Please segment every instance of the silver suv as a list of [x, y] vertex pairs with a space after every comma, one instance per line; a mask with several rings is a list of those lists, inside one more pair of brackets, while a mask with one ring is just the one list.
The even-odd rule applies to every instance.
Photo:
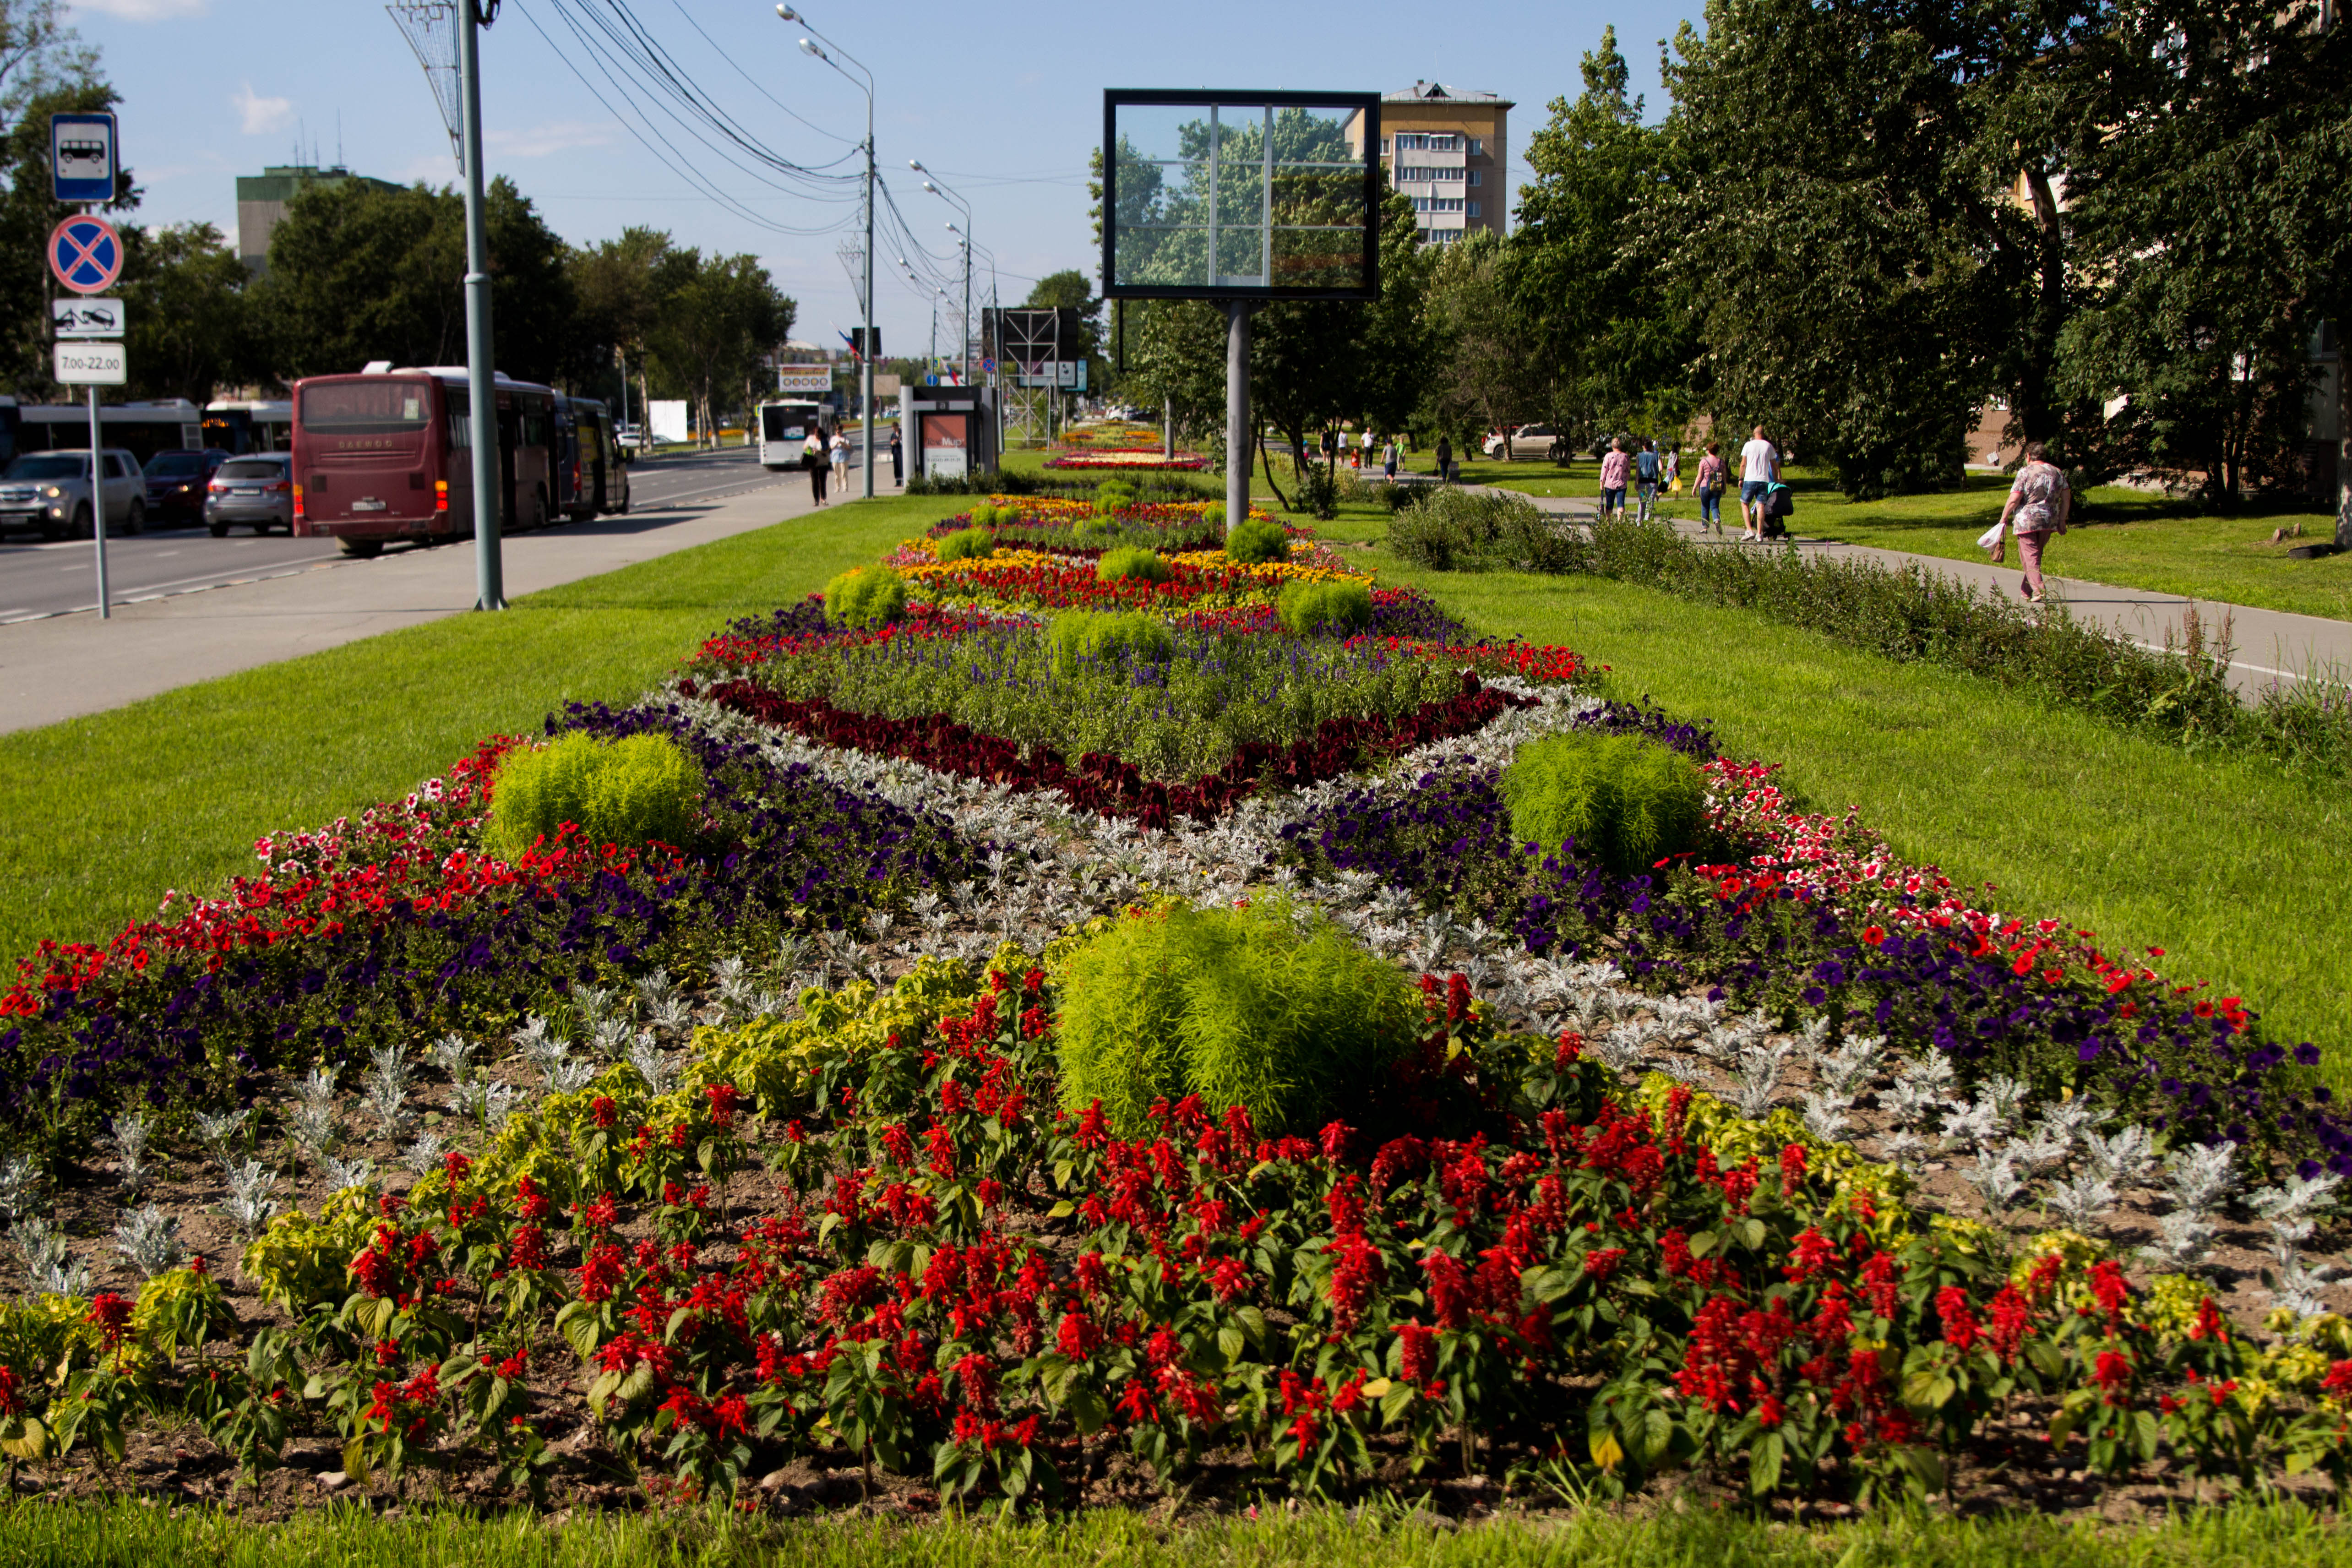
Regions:
[[[0, 534], [12, 528], [33, 528], [50, 540], [93, 536], [89, 456], [85, 452], [54, 451], [19, 456], [0, 475]], [[145, 514], [145, 479], [138, 459], [127, 450], [103, 450], [105, 510], [110, 533], [136, 534], [142, 531]]]

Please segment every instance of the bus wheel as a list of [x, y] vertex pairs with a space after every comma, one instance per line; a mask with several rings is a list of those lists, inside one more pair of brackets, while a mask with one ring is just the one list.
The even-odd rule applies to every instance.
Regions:
[[377, 539], [341, 538], [338, 542], [340, 552], [346, 557], [357, 559], [372, 559], [380, 555], [383, 548], [383, 541]]

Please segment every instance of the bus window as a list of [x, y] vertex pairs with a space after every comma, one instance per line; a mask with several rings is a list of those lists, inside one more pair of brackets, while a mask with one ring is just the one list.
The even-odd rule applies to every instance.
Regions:
[[305, 428], [316, 433], [346, 436], [408, 434], [423, 429], [428, 422], [429, 389], [425, 384], [371, 380], [331, 383], [301, 388], [299, 420]]

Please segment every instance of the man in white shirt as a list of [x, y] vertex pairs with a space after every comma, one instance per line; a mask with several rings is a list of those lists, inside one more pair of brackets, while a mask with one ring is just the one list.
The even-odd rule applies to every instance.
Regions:
[[1776, 447], [1765, 438], [1763, 426], [1754, 426], [1751, 438], [1741, 449], [1742, 470], [1741, 506], [1744, 525], [1743, 541], [1762, 542], [1766, 500], [1769, 485], [1780, 479], [1780, 458]]

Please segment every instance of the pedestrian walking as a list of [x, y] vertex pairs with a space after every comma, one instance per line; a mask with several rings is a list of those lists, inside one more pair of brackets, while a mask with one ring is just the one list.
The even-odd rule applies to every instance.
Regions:
[[835, 479], [846, 495], [849, 479], [849, 446], [845, 429], [835, 426], [828, 451]]
[[1780, 480], [1780, 458], [1778, 450], [1765, 437], [1763, 425], [1754, 426], [1750, 440], [1741, 449], [1742, 476], [1741, 499], [1745, 542], [1763, 542], [1769, 488]]
[[[2016, 534], [2023, 576], [2022, 595], [2030, 603], [2045, 603], [2046, 595], [2042, 570], [2043, 553], [2050, 537], [2064, 532], [2073, 496], [2063, 470], [2046, 460], [2044, 444], [2034, 440], [2024, 447], [2024, 462], [2017, 474], [1996, 529], [2011, 528]], [[2005, 538], [1996, 534], [1991, 558], [1998, 563], [2005, 559]]]
[[1360, 471], [1370, 469], [1372, 463], [1376, 437], [1368, 425], [1360, 436], [1360, 449], [1357, 465]]
[[1609, 450], [1601, 459], [1600, 477], [1602, 515], [1607, 516], [1622, 516], [1624, 509], [1625, 496], [1631, 465], [1621, 437], [1612, 437]]
[[1401, 457], [1400, 443], [1392, 436], [1385, 445], [1383, 454], [1383, 465], [1386, 479], [1392, 483], [1396, 479]]
[[1326, 468], [1336, 475], [1339, 449], [1339, 439], [1336, 430], [1327, 427], [1322, 435], [1320, 445], [1321, 454]]
[[804, 439], [802, 458], [803, 466], [809, 475], [814, 503], [822, 507], [826, 501], [827, 478], [830, 471], [830, 461], [820, 429], [812, 429]]
[[1664, 454], [1664, 488], [1667, 494], [1679, 494], [1679, 447], [1670, 449]]
[[900, 430], [897, 425], [893, 425], [890, 435], [889, 448], [893, 486], [903, 486], [903, 451]]
[[1728, 467], [1719, 453], [1719, 442], [1709, 441], [1695, 473], [1695, 488], [1701, 508], [1701, 531], [1703, 534], [1710, 528], [1719, 537], [1723, 532], [1720, 507], [1727, 479]]
[[1436, 477], [1442, 480], [1451, 479], [1452, 457], [1453, 449], [1448, 437], [1441, 435], [1437, 442], [1434, 454]]
[[1633, 456], [1638, 500], [1638, 521], [1646, 523], [1654, 519], [1661, 481], [1662, 463], [1653, 440], [1645, 439], [1640, 443], [1640, 450]]

